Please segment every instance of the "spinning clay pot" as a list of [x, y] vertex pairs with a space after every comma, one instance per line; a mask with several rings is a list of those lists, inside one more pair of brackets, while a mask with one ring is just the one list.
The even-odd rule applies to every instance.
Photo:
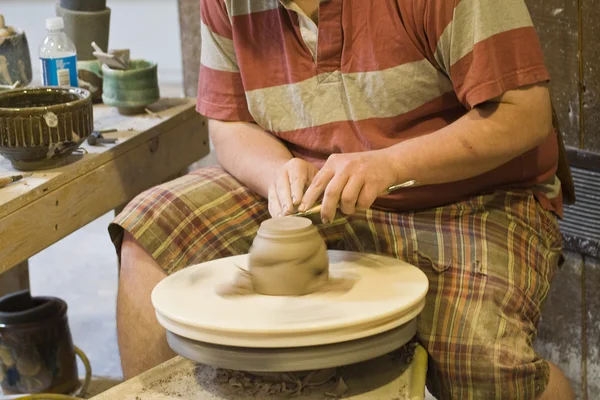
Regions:
[[251, 247], [249, 254], [248, 270], [254, 291], [259, 294], [281, 296], [300, 296], [314, 292], [327, 283], [329, 276], [328, 270], [329, 264], [325, 242], [310, 219], [297, 217], [286, 217], [264, 221], [261, 225]]

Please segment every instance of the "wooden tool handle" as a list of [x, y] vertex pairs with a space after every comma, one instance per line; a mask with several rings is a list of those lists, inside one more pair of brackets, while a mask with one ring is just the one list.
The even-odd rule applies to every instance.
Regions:
[[8, 185], [12, 183], [20, 180], [26, 177], [31, 175], [32, 174], [28, 174], [24, 175], [18, 175], [6, 177], [0, 177], [0, 188], [1, 188]]
[[3, 177], [5, 178], [0, 178], [0, 188], [5, 186], [9, 184], [14, 182], [16, 180], [15, 177]]

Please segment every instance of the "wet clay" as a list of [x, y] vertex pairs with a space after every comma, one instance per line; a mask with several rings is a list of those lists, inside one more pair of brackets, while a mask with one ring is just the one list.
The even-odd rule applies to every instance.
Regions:
[[253, 242], [249, 252], [248, 271], [240, 270], [234, 281], [223, 292], [239, 294], [252, 293], [277, 296], [300, 296], [313, 293], [328, 283], [329, 275], [328, 271], [329, 263], [325, 241], [309, 219], [298, 217], [286, 217], [266, 220], [262, 223]]

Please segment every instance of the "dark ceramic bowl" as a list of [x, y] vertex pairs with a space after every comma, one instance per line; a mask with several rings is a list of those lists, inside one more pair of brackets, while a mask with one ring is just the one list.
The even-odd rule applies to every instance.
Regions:
[[9, 160], [16, 169], [26, 171], [45, 169], [59, 166], [67, 162], [67, 157], [93, 132], [93, 110], [90, 92], [85, 89], [62, 87], [29, 88], [7, 91], [0, 93], [0, 154]]

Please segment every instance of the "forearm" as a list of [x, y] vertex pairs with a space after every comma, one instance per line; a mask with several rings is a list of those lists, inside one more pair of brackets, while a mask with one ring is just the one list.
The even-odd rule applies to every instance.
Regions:
[[503, 97], [500, 101], [483, 105], [472, 110], [458, 120], [437, 132], [409, 140], [383, 150], [394, 165], [400, 181], [415, 179], [422, 185], [439, 184], [467, 179], [485, 173], [498, 167], [541, 144], [551, 132], [552, 123], [550, 99], [543, 85], [528, 89], [530, 93], [520, 92], [512, 92]]
[[266, 198], [268, 193], [268, 188], [275, 176], [275, 171], [293, 157], [291, 153], [281, 141], [254, 124], [242, 122], [228, 122], [209, 120], [209, 127], [210, 136], [214, 146], [219, 164], [228, 172], [242, 183], [260, 195]]

